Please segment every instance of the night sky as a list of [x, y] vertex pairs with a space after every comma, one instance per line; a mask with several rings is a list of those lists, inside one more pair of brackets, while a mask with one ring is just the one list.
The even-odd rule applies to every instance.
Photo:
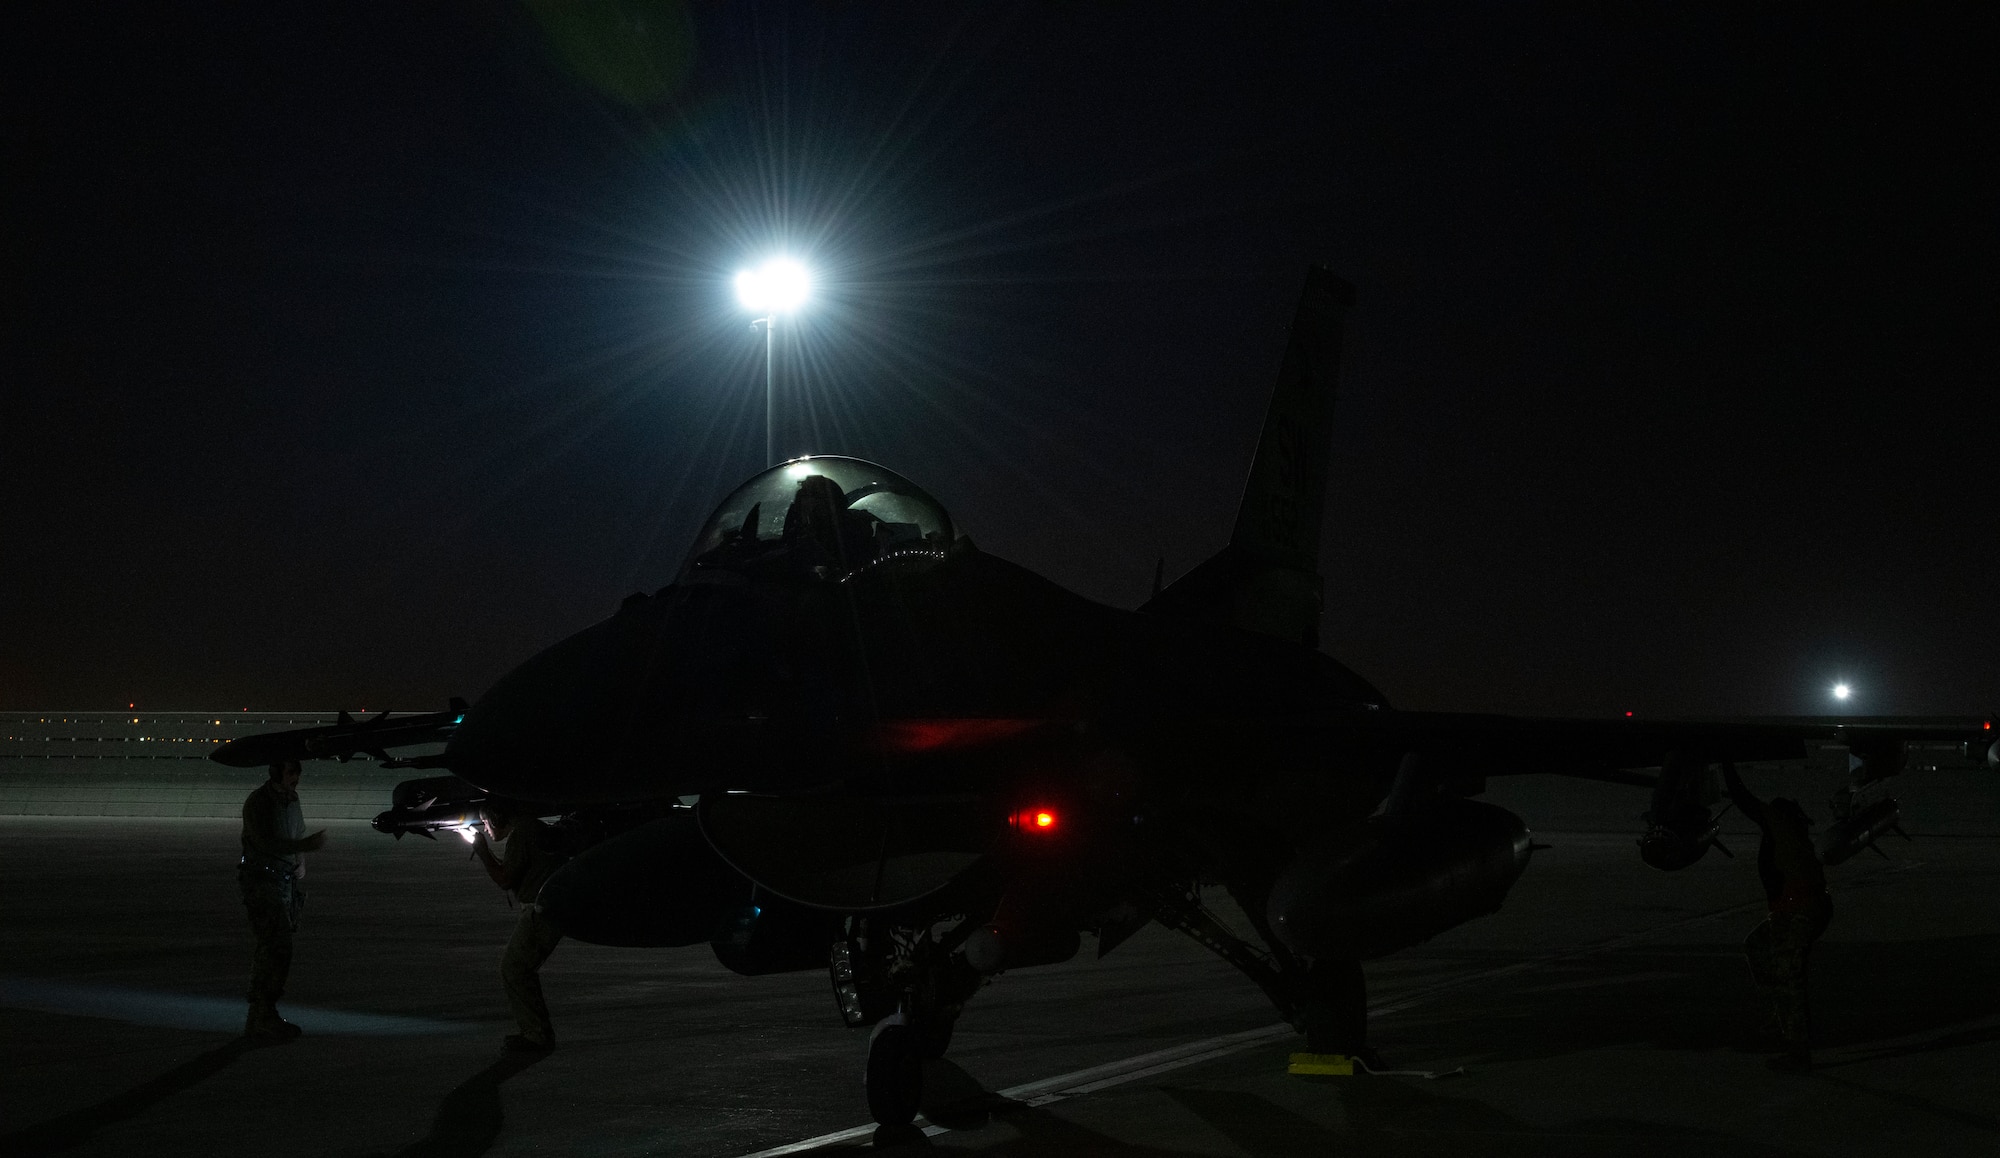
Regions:
[[672, 576], [709, 507], [763, 463], [763, 345], [727, 287], [732, 272], [781, 247], [811, 262], [823, 284], [781, 357], [781, 448], [877, 459], [934, 492], [978, 543], [1088, 596], [1127, 608], [1225, 541], [1307, 260], [1326, 261], [1356, 286], [1326, 525], [1327, 647], [1405, 707], [1561, 714], [1819, 712], [1836, 677], [1856, 685], [1855, 711], [1975, 713], [2000, 705], [1996, 213], [1995, 8], [1828, 10], [1804, 4], [1553, 6], [1031, 4], [1027, 5], [542, 3], [46, 6], [7, 32], [6, 331], [0, 401], [0, 708], [437, 708]]

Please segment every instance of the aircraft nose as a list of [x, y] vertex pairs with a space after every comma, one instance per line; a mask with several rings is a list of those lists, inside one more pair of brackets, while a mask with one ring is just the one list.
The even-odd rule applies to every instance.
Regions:
[[667, 705], [657, 705], [654, 712], [636, 712], [640, 700], [652, 700], [663, 655], [656, 634], [622, 612], [551, 646], [508, 673], [471, 707], [449, 742], [444, 761], [455, 773], [494, 794], [531, 800], [629, 799], [630, 791], [613, 783], [627, 780], [632, 759], [630, 727], [635, 715], [658, 716]]
[[702, 770], [735, 753], [715, 748], [715, 722], [745, 716], [771, 685], [772, 660], [767, 619], [754, 602], [731, 593], [670, 588], [657, 596], [629, 598], [619, 613], [553, 645], [504, 676], [473, 705], [449, 742], [444, 761], [453, 772], [491, 793], [528, 800], [591, 803], [670, 797], [697, 791]]

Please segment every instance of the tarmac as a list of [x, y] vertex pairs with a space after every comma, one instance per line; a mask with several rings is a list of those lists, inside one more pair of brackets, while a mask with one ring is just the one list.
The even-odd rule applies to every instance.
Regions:
[[[1738, 948], [1762, 913], [1748, 838], [1676, 875], [1641, 865], [1630, 830], [1552, 831], [1503, 911], [1370, 966], [1373, 1036], [1392, 1068], [1452, 1076], [1289, 1077], [1285, 1061], [1297, 1044], [1249, 982], [1190, 942], [1152, 926], [1108, 956], [1001, 975], [972, 1002], [945, 1059], [926, 1071], [925, 1135], [894, 1146], [1016, 1155], [1581, 1155], [2000, 1154], [2000, 851], [1990, 803], [1956, 835], [1926, 835], [1832, 870], [1836, 916], [1812, 963], [1818, 1070], [1807, 1077], [1772, 1074], [1748, 1042], [1761, 1017]], [[307, 1033], [291, 1045], [249, 1050], [238, 1039], [250, 943], [234, 884], [235, 825], [229, 821], [0, 817], [0, 1155], [738, 1155], [856, 1151], [871, 1144], [860, 1079], [867, 1034], [842, 1027], [822, 972], [739, 979], [706, 950], [622, 950], [564, 942], [543, 972], [562, 1045], [539, 1059], [499, 1051], [508, 1021], [496, 966], [515, 915], [457, 840], [394, 842], [353, 821], [330, 821], [331, 842], [309, 862], [310, 900], [284, 1009]], [[1954, 791], [2000, 796], [1986, 781], [1960, 781]]]

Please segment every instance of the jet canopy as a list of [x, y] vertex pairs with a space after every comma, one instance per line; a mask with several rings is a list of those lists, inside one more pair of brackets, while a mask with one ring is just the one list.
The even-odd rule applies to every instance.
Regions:
[[840, 581], [871, 567], [925, 565], [943, 558], [954, 536], [949, 516], [936, 500], [897, 473], [860, 459], [809, 455], [760, 472], [725, 498], [699, 533], [678, 581], [718, 580], [730, 575], [752, 579], [801, 578]]

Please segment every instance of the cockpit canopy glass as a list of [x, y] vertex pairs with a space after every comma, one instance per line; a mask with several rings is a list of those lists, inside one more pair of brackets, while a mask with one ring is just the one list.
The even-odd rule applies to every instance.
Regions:
[[808, 578], [842, 580], [871, 567], [892, 563], [904, 567], [942, 560], [954, 534], [945, 509], [919, 487], [888, 469], [859, 459], [825, 456], [800, 458], [769, 469], [746, 482], [724, 500], [700, 531], [679, 578], [683, 582], [733, 575], [749, 578]]

